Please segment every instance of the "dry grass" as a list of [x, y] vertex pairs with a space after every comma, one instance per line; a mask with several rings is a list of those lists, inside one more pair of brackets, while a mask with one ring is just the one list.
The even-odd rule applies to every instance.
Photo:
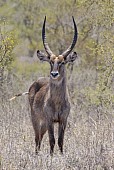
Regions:
[[[1, 110], [0, 117], [0, 131], [1, 141], [0, 146], [1, 154], [0, 158], [1, 170], [24, 170], [22, 169], [30, 170], [77, 170], [113, 170], [114, 168], [114, 123], [113, 125], [114, 118], [112, 115], [114, 114], [114, 110], [112, 109], [110, 114], [104, 114], [103, 109], [90, 106], [86, 108], [81, 98], [82, 102], [78, 103], [76, 98], [73, 99], [74, 103], [69, 117], [65, 134], [64, 147], [64, 155], [60, 155], [57, 144], [57, 124], [55, 128], [56, 143], [54, 156], [52, 158], [49, 154], [49, 148], [48, 135], [46, 134], [43, 139], [40, 153], [36, 156], [34, 151], [35, 149], [34, 134], [32, 126], [30, 119], [30, 113], [27, 96], [22, 97], [18, 98], [14, 101], [10, 102], [7, 99], [12, 96], [15, 91], [20, 88], [19, 92], [24, 89], [28, 88], [32, 81], [28, 82], [22, 86], [18, 85], [14, 81], [12, 85], [8, 87], [9, 92], [7, 97], [1, 101], [0, 110]], [[81, 76], [78, 77], [76, 87], [82, 81]], [[86, 74], [86, 79], [89, 79]], [[14, 85], [16, 84], [16, 88]], [[78, 76], [78, 74], [75, 75]]]

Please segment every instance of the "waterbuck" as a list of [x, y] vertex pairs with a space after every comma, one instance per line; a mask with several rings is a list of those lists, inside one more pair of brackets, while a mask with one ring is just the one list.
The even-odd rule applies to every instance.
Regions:
[[35, 138], [36, 148], [35, 150], [37, 154], [40, 149], [41, 143], [43, 136], [46, 132], [48, 130], [49, 139], [50, 147], [50, 153], [52, 156], [54, 149], [55, 142], [54, 133], [54, 123], [58, 123], [59, 124], [58, 129], [58, 145], [61, 152], [62, 154], [63, 152], [63, 143], [65, 128], [66, 128], [67, 118], [69, 114], [70, 110], [70, 104], [68, 100], [68, 97], [66, 83], [66, 77], [65, 64], [69, 62], [73, 62], [76, 58], [77, 56], [76, 52], [72, 52], [77, 40], [77, 29], [74, 17], [72, 17], [74, 26], [74, 35], [72, 43], [67, 50], [60, 55], [56, 56], [51, 50], [48, 45], [46, 41], [45, 29], [46, 17], [45, 17], [42, 30], [42, 38], [44, 47], [47, 54], [47, 55], [38, 50], [37, 53], [38, 58], [43, 61], [47, 61], [50, 65], [50, 78], [41, 78], [37, 81], [32, 84], [29, 90], [29, 101], [31, 109], [31, 114], [32, 122], [35, 134]]

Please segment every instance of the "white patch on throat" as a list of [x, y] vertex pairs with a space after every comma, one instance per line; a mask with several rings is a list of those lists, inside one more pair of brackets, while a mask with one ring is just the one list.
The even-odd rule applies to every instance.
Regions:
[[63, 80], [63, 78], [59, 79], [61, 80], [55, 79], [51, 79], [51, 82], [54, 84], [59, 86], [62, 82]]

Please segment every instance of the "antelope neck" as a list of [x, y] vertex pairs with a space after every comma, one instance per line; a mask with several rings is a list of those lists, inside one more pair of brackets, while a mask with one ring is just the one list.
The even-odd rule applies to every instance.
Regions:
[[57, 81], [52, 81], [50, 78], [50, 96], [53, 102], [60, 101], [58, 102], [63, 102], [61, 101], [65, 100], [66, 96], [66, 78], [64, 75], [61, 80], [56, 82]]

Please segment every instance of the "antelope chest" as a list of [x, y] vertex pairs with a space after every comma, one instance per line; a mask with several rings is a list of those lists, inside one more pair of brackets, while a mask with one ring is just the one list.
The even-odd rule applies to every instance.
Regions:
[[70, 111], [70, 104], [67, 100], [66, 102], [62, 103], [64, 104], [60, 103], [59, 105], [55, 105], [54, 111], [53, 114], [53, 120], [54, 122], [58, 122], [62, 119], [64, 118], [65, 120], [68, 116]]
[[69, 115], [68, 114], [70, 110], [70, 106], [68, 101], [64, 100], [65, 101], [59, 100], [53, 100], [50, 99], [46, 100], [44, 107], [45, 116], [48, 118], [46, 119], [50, 118], [55, 122], [59, 122], [59, 121], [61, 117], [61, 116], [65, 115]]
[[59, 105], [55, 105], [55, 108], [54, 106], [52, 116], [53, 118], [54, 123], [55, 122], [59, 122], [60, 119], [65, 109], [64, 106], [63, 107], [60, 103]]

